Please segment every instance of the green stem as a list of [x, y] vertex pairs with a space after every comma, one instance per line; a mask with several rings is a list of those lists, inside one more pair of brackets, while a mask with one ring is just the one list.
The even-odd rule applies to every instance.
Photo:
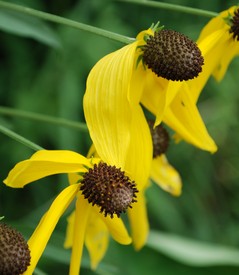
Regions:
[[61, 126], [72, 128], [88, 133], [88, 129], [86, 124], [72, 121], [66, 119], [53, 117], [52, 116], [44, 115], [26, 111], [19, 110], [7, 107], [0, 106], [0, 114], [11, 116], [14, 116], [28, 119], [37, 121], [55, 124]]
[[127, 0], [115, 0], [118, 2], [122, 2], [136, 4], [145, 6], [150, 7], [160, 8], [174, 11], [186, 13], [207, 17], [215, 17], [219, 14], [218, 13], [204, 10], [195, 8], [187, 7], [179, 5], [174, 4], [164, 3], [152, 1], [147, 1]]
[[129, 44], [136, 40], [135, 39], [105, 30], [75, 21], [68, 19], [55, 15], [30, 8], [15, 4], [2, 1], [0, 1], [0, 8], [4, 8], [10, 10], [22, 13], [36, 17], [49, 21], [63, 25], [78, 29], [85, 31], [116, 41], [126, 44]]
[[0, 132], [15, 140], [20, 143], [21, 143], [31, 149], [35, 150], [36, 151], [45, 149], [27, 139], [20, 135], [3, 126], [4, 125], [0, 125]]

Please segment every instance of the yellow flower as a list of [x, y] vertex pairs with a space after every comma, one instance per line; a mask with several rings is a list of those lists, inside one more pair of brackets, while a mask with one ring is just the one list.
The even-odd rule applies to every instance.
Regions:
[[[181, 179], [177, 171], [169, 164], [165, 155], [162, 154], [152, 159], [149, 177], [146, 181], [140, 189], [139, 193], [137, 193], [137, 203], [135, 203], [133, 207], [128, 209], [127, 214], [128, 214], [131, 232], [134, 248], [139, 251], [146, 243], [149, 231], [149, 226], [146, 203], [145, 192], [150, 185], [151, 180], [164, 190], [175, 196], [179, 196], [181, 193], [182, 184]], [[72, 214], [73, 217], [70, 216], [68, 220], [68, 232], [65, 246], [70, 247], [72, 243], [72, 236], [71, 232], [72, 224], [72, 219], [74, 219], [74, 214]], [[98, 155], [95, 148], [93, 144], [87, 156], [97, 157]], [[104, 241], [107, 242], [107, 236]], [[104, 232], [105, 236], [106, 236], [107, 232]], [[92, 265], [92, 269], [96, 266]]]
[[[131, 203], [135, 202], [136, 192], [135, 184], [119, 169], [113, 166], [108, 165], [97, 158], [87, 158], [75, 152], [63, 150], [55, 151], [41, 150], [36, 153], [29, 159], [18, 163], [10, 172], [4, 183], [8, 186], [16, 188], [21, 188], [31, 182], [50, 175], [62, 173], [68, 173], [69, 177], [70, 186], [66, 187], [56, 198], [49, 209], [42, 218], [28, 242], [29, 248], [31, 252], [31, 262], [30, 266], [24, 274], [32, 274], [59, 219], [74, 199], [76, 199], [75, 206], [75, 210], [70, 218], [72, 221], [72, 226], [68, 228], [65, 246], [68, 247], [72, 246], [72, 253], [70, 267], [70, 274], [79, 274], [80, 265], [83, 247], [85, 241], [91, 257], [92, 267], [95, 268], [105, 253], [108, 245], [108, 232], [118, 242], [122, 244], [130, 244], [131, 240], [121, 219], [113, 216], [115, 213], [119, 217], [121, 213], [125, 211], [127, 207], [131, 207]], [[119, 181], [114, 180], [113, 184], [108, 184], [115, 175]], [[97, 181], [99, 184], [92, 184]], [[119, 191], [121, 196], [117, 195]]]
[[[90, 134], [97, 152], [104, 161], [114, 158], [115, 164], [124, 163], [122, 167], [137, 184], [139, 191], [137, 202], [132, 209], [128, 210], [132, 233], [133, 243], [136, 249], [140, 249], [145, 243], [148, 233], [148, 221], [144, 194], [150, 177], [165, 190], [177, 195], [181, 194], [181, 179], [176, 171], [167, 161], [165, 155], [153, 160], [153, 151], [152, 140], [148, 124], [142, 108], [141, 103], [156, 116], [155, 126], [163, 121], [176, 131], [178, 135], [199, 148], [213, 152], [217, 149], [215, 144], [209, 135], [199, 113], [186, 81], [172, 81], [159, 76], [159, 72], [155, 73], [141, 59], [148, 40], [152, 41], [152, 37], [159, 39], [155, 30], [150, 28], [138, 34], [136, 41], [102, 58], [92, 69], [87, 80], [86, 92], [84, 96], [84, 112]], [[180, 67], [176, 73], [169, 70], [172, 74], [172, 79], [184, 80], [178, 74], [181, 70]], [[183, 66], [182, 72], [188, 71]], [[167, 78], [171, 77], [170, 72]], [[175, 67], [170, 64], [170, 68]]]
[[[198, 78], [189, 82], [190, 89], [194, 92], [192, 94], [195, 101], [198, 98], [202, 89], [210, 76], [213, 75], [217, 81], [221, 81], [223, 78], [231, 61], [235, 56], [239, 55], [239, 10], [238, 6], [233, 6], [227, 10], [223, 11], [216, 17], [210, 20], [202, 30], [199, 37], [197, 41], [198, 45], [201, 50], [204, 57], [204, 61], [205, 65], [203, 71]], [[191, 87], [193, 84], [193, 90]]]
[[[140, 186], [147, 181], [151, 167], [152, 157], [152, 143], [144, 113], [140, 104], [142, 104], [156, 116], [156, 120], [155, 125], [159, 125], [163, 121], [176, 131], [180, 137], [198, 147], [212, 152], [216, 152], [216, 145], [209, 135], [190, 93], [190, 91], [185, 81], [173, 81], [165, 79], [152, 71], [142, 60], [142, 56], [148, 40], [152, 40], [158, 32], [150, 28], [150, 29], [140, 32], [134, 42], [114, 52], [109, 54], [98, 61], [89, 74], [84, 99], [84, 111], [86, 120], [90, 134], [97, 151], [103, 160], [107, 160], [114, 156], [118, 159], [116, 162], [124, 162], [126, 166], [122, 168], [132, 175], [143, 173], [139, 179], [134, 179]], [[170, 71], [173, 66], [171, 65], [165, 69]], [[129, 166], [127, 164], [128, 158], [132, 160]], [[178, 77], [172, 71], [173, 79]], [[187, 71], [184, 67], [182, 71]], [[137, 168], [137, 172], [133, 171]]]

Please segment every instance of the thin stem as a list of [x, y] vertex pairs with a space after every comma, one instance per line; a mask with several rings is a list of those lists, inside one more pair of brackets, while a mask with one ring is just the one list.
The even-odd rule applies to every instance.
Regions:
[[36, 151], [45, 149], [40, 146], [34, 143], [20, 135], [3, 126], [4, 125], [0, 125], [0, 132], [15, 140], [20, 143], [21, 143], [31, 149], [35, 150]]
[[128, 37], [115, 33], [85, 24], [72, 20], [48, 13], [40, 11], [30, 8], [15, 4], [2, 1], [0, 1], [0, 8], [4, 8], [10, 10], [22, 13], [36, 17], [49, 21], [56, 23], [74, 28], [85, 31], [116, 41], [126, 44], [128, 44], [132, 43], [136, 39]]
[[76, 122], [61, 118], [57, 118], [52, 116], [44, 115], [26, 111], [19, 110], [7, 107], [0, 106], [0, 114], [11, 116], [19, 117], [32, 120], [49, 123], [55, 124], [61, 126], [72, 128], [88, 133], [88, 129], [86, 124], [84, 123]]
[[195, 8], [187, 7], [179, 5], [174, 4], [164, 3], [152, 1], [127, 0], [116, 0], [114, 1], [121, 2], [136, 4], [151, 7], [160, 8], [174, 11], [186, 13], [207, 17], [215, 17], [219, 14], [218, 13], [204, 10]]

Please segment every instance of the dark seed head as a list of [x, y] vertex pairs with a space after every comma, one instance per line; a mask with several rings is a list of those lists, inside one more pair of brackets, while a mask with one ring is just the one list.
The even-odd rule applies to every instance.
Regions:
[[169, 144], [169, 135], [167, 131], [161, 124], [157, 126], [154, 129], [154, 123], [152, 120], [148, 120], [148, 124], [150, 129], [151, 134], [153, 143], [153, 158], [155, 158], [158, 156], [159, 156], [167, 151]]
[[23, 273], [27, 268], [30, 264], [30, 252], [27, 244], [22, 235], [14, 229], [11, 228], [5, 224], [0, 223], [0, 275], [18, 275]]
[[100, 212], [106, 216], [110, 215], [111, 219], [115, 213], [119, 217], [121, 213], [126, 211], [128, 207], [132, 208], [131, 204], [135, 202], [136, 194], [138, 191], [135, 182], [130, 180], [121, 169], [117, 168], [114, 166], [110, 166], [105, 163], [98, 163], [100, 164], [95, 164], [93, 168], [83, 175], [83, 180], [81, 181], [81, 185], [80, 189], [85, 198], [93, 205], [98, 205], [100, 208]]
[[237, 40], [238, 42], [239, 40], [239, 7], [234, 13], [234, 14], [230, 20], [230, 23], [231, 27], [229, 31], [229, 32], [233, 34], [233, 39]]
[[172, 30], [160, 30], [162, 31], [155, 32], [154, 36], [149, 37], [146, 43], [142, 48], [143, 52], [143, 62], [158, 76], [165, 78], [169, 80], [175, 80], [180, 81], [192, 79], [198, 76], [198, 75], [202, 70], [202, 65], [204, 64], [204, 60], [198, 47], [195, 42], [194, 42], [184, 35]]

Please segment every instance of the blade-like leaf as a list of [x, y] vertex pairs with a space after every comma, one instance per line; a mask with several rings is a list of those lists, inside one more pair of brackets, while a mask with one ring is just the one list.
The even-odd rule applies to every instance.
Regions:
[[3, 9], [0, 9], [0, 29], [7, 32], [18, 35], [32, 38], [47, 45], [52, 47], [57, 48], [61, 47], [61, 43], [59, 38], [55, 32], [46, 24], [38, 19], [27, 15]]
[[239, 266], [239, 250], [237, 249], [225, 246], [193, 240], [188, 239], [180, 236], [155, 231], [151, 231], [148, 239], [147, 246], [160, 252], [180, 262], [188, 265], [199, 266], [225, 265]]

